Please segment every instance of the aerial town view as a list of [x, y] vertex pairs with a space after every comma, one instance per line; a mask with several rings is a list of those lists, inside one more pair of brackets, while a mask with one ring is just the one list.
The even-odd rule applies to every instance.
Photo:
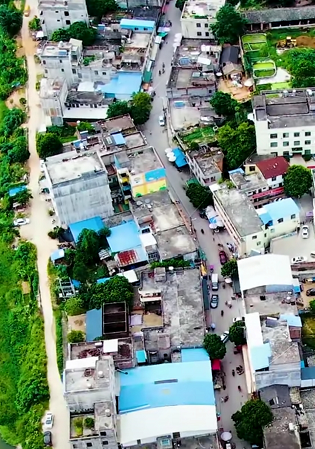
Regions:
[[315, 3], [311, 0], [47, 0], [0, 0], [0, 449], [251, 449], [315, 449]]

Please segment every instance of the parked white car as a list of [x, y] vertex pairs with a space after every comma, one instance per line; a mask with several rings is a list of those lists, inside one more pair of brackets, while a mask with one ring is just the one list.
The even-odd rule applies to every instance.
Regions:
[[303, 225], [302, 228], [302, 238], [305, 239], [309, 238], [309, 226], [307, 225]]
[[220, 335], [221, 340], [223, 343], [227, 343], [227, 342], [229, 339], [229, 331], [224, 331], [226, 332], [223, 332], [221, 336]]
[[52, 413], [51, 412], [47, 412], [45, 418], [44, 423], [45, 429], [49, 429], [48, 430], [52, 429], [54, 421], [54, 417]]
[[296, 256], [298, 257], [293, 257], [291, 260], [291, 264], [295, 264], [302, 263], [307, 261], [307, 258], [303, 256]]
[[18, 218], [16, 219], [15, 219], [13, 223], [15, 227], [16, 226], [22, 226], [30, 223], [30, 220], [26, 218]]
[[163, 115], [162, 115], [160, 116], [159, 117], [159, 125], [161, 126], [165, 126], [165, 119]]

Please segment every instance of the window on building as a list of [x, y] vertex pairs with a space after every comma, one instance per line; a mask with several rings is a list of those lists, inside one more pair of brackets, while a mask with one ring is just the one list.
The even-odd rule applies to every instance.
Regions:
[[138, 439], [137, 442], [138, 446], [139, 445], [141, 444], [141, 440]]
[[271, 152], [271, 156], [273, 157], [277, 157], [278, 155], [278, 153], [276, 152]]
[[291, 217], [291, 219], [295, 219], [296, 218], [296, 214], [292, 214]]
[[209, 37], [209, 32], [205, 32], [205, 36], [208, 37]]
[[101, 431], [100, 434], [101, 436], [105, 436], [108, 434], [104, 431]]
[[103, 440], [102, 443], [103, 446], [108, 445], [108, 441], [107, 440]]
[[136, 27], [135, 26], [134, 30], [137, 31], [140, 29]]
[[305, 136], [307, 137], [311, 136], [311, 132], [305, 132]]
[[71, 25], [71, 21], [70, 20], [66, 20], [66, 25]]
[[261, 246], [261, 242], [259, 242], [261, 241], [257, 242], [256, 246]]
[[44, 71], [46, 75], [48, 72], [48, 70], [46, 69]]
[[196, 23], [196, 27], [199, 28], [201, 27], [201, 23]]
[[197, 36], [202, 36], [202, 33], [201, 32], [197, 32]]
[[86, 445], [88, 447], [92, 447], [92, 443], [91, 442], [87, 442]]
[[278, 219], [278, 223], [282, 223], [283, 222], [283, 218], [279, 218], [281, 219]]
[[59, 60], [60, 64], [64, 63], [63, 62], [63, 60]]
[[295, 132], [294, 135], [294, 137], [299, 137], [300, 135], [300, 133], [299, 132]]
[[42, 62], [44, 66], [46, 64], [46, 60], [44, 60]]
[[72, 69], [72, 73], [75, 74], [76, 74], [76, 69]]
[[300, 146], [300, 141], [294, 141], [294, 146]]
[[256, 235], [252, 236], [253, 241], [255, 239], [257, 239], [257, 235]]
[[62, 67], [61, 72], [64, 72], [64, 69]]
[[79, 446], [77, 444], [73, 444], [72, 447], [75, 449]]
[[249, 166], [249, 170], [250, 172], [254, 172], [256, 167], [254, 166]]
[[277, 138], [277, 134], [270, 134], [270, 138], [272, 139], [276, 139]]
[[69, 16], [69, 12], [67, 11], [65, 11], [64, 14], [65, 16]]
[[311, 145], [311, 141], [309, 140], [305, 140], [304, 144], [305, 142], [305, 145]]
[[180, 432], [174, 432], [173, 435], [173, 439], [179, 439], [181, 437]]
[[272, 177], [272, 181], [276, 181], [276, 177]]
[[277, 142], [271, 142], [270, 146], [273, 148], [278, 146]]
[[283, 133], [283, 138], [289, 138], [289, 133]]
[[57, 22], [60, 22], [60, 19], [57, 19]]
[[208, 24], [206, 22], [204, 25], [205, 28], [208, 28]]
[[310, 155], [311, 154], [311, 150], [309, 149], [305, 149], [305, 154]]
[[284, 151], [283, 154], [284, 157], [289, 157], [289, 152], [288, 151]]
[[288, 147], [289, 146], [289, 142], [285, 141], [284, 143], [283, 141], [283, 147]]
[[102, 72], [102, 75], [106, 76], [106, 72]]
[[94, 70], [96, 71], [94, 71], [95, 75], [98, 75], [98, 71]]
[[267, 237], [267, 233], [264, 233], [264, 237], [266, 238]]

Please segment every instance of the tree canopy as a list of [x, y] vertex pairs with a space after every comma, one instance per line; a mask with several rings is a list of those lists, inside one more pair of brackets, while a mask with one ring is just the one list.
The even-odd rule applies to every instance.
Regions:
[[77, 251], [81, 253], [80, 256], [84, 261], [86, 265], [90, 265], [90, 264], [99, 260], [98, 255], [100, 247], [99, 236], [95, 231], [87, 229], [83, 229], [80, 234], [77, 241], [76, 245]]
[[255, 127], [248, 122], [244, 122], [234, 128], [229, 124], [222, 126], [219, 130], [217, 136], [218, 143], [225, 155], [227, 164], [229, 170], [235, 169], [241, 166], [247, 157], [249, 157], [254, 151], [256, 147], [255, 131]]
[[219, 9], [216, 15], [216, 22], [210, 26], [217, 40], [222, 44], [227, 43], [234, 44], [238, 43], [238, 38], [244, 34], [245, 28], [247, 21], [231, 4], [227, 3]]
[[18, 10], [12, 5], [9, 6], [2, 4], [0, 6], [0, 27], [11, 37], [15, 36], [20, 30], [22, 25], [22, 12]]
[[41, 159], [46, 159], [47, 157], [56, 155], [61, 153], [62, 151], [62, 143], [60, 139], [57, 135], [50, 133], [46, 133], [44, 134], [38, 134], [37, 137], [37, 150], [38, 154]]
[[224, 278], [228, 278], [238, 276], [238, 271], [237, 260], [235, 259], [230, 259], [222, 266], [221, 270], [221, 274]]
[[118, 7], [118, 6], [115, 0], [87, 0], [86, 5], [87, 3], [88, 14], [93, 17], [97, 18], [99, 22], [101, 21], [102, 17], [111, 12], [117, 11]]
[[81, 298], [77, 297], [72, 297], [68, 299], [67, 300], [64, 307], [65, 311], [69, 316], [73, 316], [78, 315], [85, 313], [86, 309], [85, 310], [84, 304]]
[[219, 360], [223, 359], [226, 353], [226, 348], [225, 344], [221, 341], [221, 339], [219, 335], [210, 333], [207, 333], [204, 338], [203, 346], [208, 353], [211, 360], [219, 359]]
[[263, 439], [263, 428], [272, 422], [273, 416], [270, 407], [264, 402], [259, 399], [251, 399], [244, 404], [241, 409], [232, 415], [232, 420], [234, 421], [237, 434], [239, 438], [249, 442], [250, 444], [262, 447]]
[[63, 41], [68, 41], [72, 38], [76, 39], [81, 40], [84, 46], [90, 46], [94, 44], [96, 37], [97, 33], [96, 28], [88, 27], [85, 22], [74, 22], [69, 28], [65, 29], [59, 29], [53, 32], [51, 40], [56, 42]]
[[181, 10], [179, 11], [182, 11], [186, 2], [186, 0], [176, 0], [175, 7], [179, 9]]
[[285, 56], [285, 64], [287, 69], [293, 77], [292, 83], [292, 87], [315, 87], [315, 50], [308, 48], [297, 48], [289, 51]]
[[115, 117], [122, 115], [130, 114], [136, 125], [140, 125], [145, 123], [149, 118], [152, 107], [151, 96], [144, 92], [134, 93], [130, 102], [124, 101], [116, 101], [110, 104], [106, 115], [110, 118]]
[[246, 344], [245, 331], [245, 323], [242, 321], [237, 321], [230, 327], [229, 332], [229, 338], [231, 342], [232, 342], [237, 346]]
[[67, 338], [68, 342], [71, 343], [79, 343], [85, 341], [85, 335], [82, 331], [78, 330], [72, 330], [72, 331], [68, 333]]
[[16, 48], [17, 50], [16, 42], [8, 37], [4, 30], [2, 32], [0, 26], [0, 68], [1, 66], [0, 75], [0, 100], [5, 100], [13, 91], [16, 85], [24, 85], [27, 79], [27, 75], [26, 70], [24, 66], [24, 62], [23, 58], [16, 57]]
[[238, 102], [234, 99], [232, 97], [230, 94], [219, 91], [217, 91], [213, 96], [210, 101], [210, 103], [217, 115], [223, 116], [227, 118], [234, 118], [237, 106], [238, 106]]
[[209, 188], [203, 186], [198, 183], [190, 183], [188, 187], [187, 186], [186, 194], [189, 199], [193, 205], [196, 209], [202, 209], [207, 207], [208, 206], [213, 204], [213, 201], [211, 192]]
[[298, 198], [302, 197], [305, 193], [308, 193], [312, 185], [312, 177], [310, 169], [307, 168], [301, 165], [293, 165], [289, 167], [289, 168], [284, 178], [284, 189], [287, 196], [291, 197]]

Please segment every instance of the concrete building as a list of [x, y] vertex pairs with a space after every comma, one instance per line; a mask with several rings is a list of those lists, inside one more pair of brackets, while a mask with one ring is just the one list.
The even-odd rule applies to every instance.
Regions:
[[267, 182], [270, 190], [277, 189], [283, 187], [284, 177], [290, 165], [284, 157], [280, 156], [277, 157], [261, 156], [255, 154], [247, 159], [244, 164], [245, 174], [248, 175], [255, 173], [261, 173], [261, 174]]
[[88, 14], [85, 0], [39, 0], [38, 6], [40, 22], [44, 35], [50, 38], [54, 31], [60, 28], [68, 28], [72, 23], [81, 22], [89, 23]]
[[219, 60], [221, 47], [216, 45], [205, 45], [199, 40], [189, 40], [183, 39], [180, 46], [176, 50], [173, 58], [171, 71], [169, 80], [166, 87], [167, 95], [169, 99], [187, 98], [191, 97], [192, 104], [200, 105], [200, 97], [210, 98], [216, 92], [216, 80], [215, 73], [219, 67]]
[[254, 97], [252, 101], [253, 107], [253, 119], [255, 126], [257, 150], [258, 155], [287, 156], [315, 154], [315, 140], [313, 139], [315, 131], [315, 92], [311, 89], [290, 89], [286, 91], [265, 91]]
[[288, 315], [282, 315], [277, 318], [268, 318], [261, 323], [259, 315], [256, 311], [255, 313], [245, 314], [245, 324], [247, 344], [247, 349], [245, 349], [244, 365], [246, 365], [246, 381], [249, 393], [253, 392], [266, 387], [274, 385], [287, 385], [290, 387], [301, 387], [301, 359], [299, 351], [302, 324], [300, 318], [292, 314]]
[[221, 219], [233, 240], [239, 256], [248, 255], [253, 251], [263, 253], [265, 248], [269, 246], [272, 239], [281, 235], [285, 235], [296, 230], [300, 223], [299, 209], [295, 202], [290, 198], [270, 204], [266, 204], [261, 208], [256, 210], [247, 195], [235, 189], [218, 188], [214, 188], [213, 196], [215, 208]]
[[216, 14], [225, 3], [224, 0], [217, 0], [213, 2], [196, 0], [191, 0], [186, 2], [182, 11], [181, 20], [181, 30], [184, 38], [193, 39], [200, 39], [215, 40], [214, 36], [211, 30], [211, 26], [216, 20]]
[[208, 148], [208, 144], [196, 151], [187, 151], [185, 155], [189, 166], [191, 171], [198, 180], [200, 184], [204, 186], [208, 186], [220, 180], [222, 176], [224, 156], [222, 152], [219, 148]]
[[107, 172], [97, 152], [85, 152], [81, 154], [76, 151], [71, 152], [47, 158], [44, 165], [44, 170], [53, 205], [61, 225], [66, 225], [93, 217], [100, 216], [103, 220], [113, 214], [113, 208], [108, 181]]

